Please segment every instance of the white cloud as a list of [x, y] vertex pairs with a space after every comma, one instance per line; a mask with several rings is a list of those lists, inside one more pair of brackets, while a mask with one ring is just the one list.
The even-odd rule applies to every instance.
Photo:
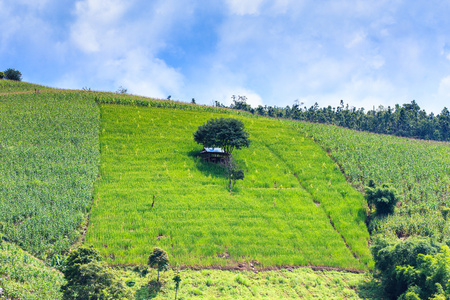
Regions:
[[87, 53], [100, 51], [111, 45], [110, 41], [117, 37], [117, 33], [115, 29], [118, 25], [121, 18], [126, 11], [127, 7], [122, 1], [116, 0], [84, 0], [76, 3], [75, 8], [75, 14], [78, 20], [71, 26], [71, 39], [78, 48]]
[[367, 33], [364, 32], [364, 31], [360, 31], [355, 34], [354, 34], [352, 38], [346, 45], [347, 48], [352, 48], [358, 45], [364, 41], [365, 41], [366, 37], [367, 37]]
[[260, 11], [260, 7], [264, 0], [244, 0], [246, 1], [238, 0], [227, 0], [227, 3], [231, 12], [232, 13], [238, 15], [258, 15]]
[[438, 97], [443, 98], [450, 99], [450, 76], [449, 76], [442, 78], [440, 81], [438, 91]]

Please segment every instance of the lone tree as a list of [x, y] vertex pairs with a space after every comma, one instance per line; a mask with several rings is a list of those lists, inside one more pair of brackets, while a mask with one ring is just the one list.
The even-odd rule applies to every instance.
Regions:
[[22, 80], [22, 75], [20, 71], [14, 69], [8, 68], [4, 73], [5, 79], [20, 81]]
[[239, 120], [231, 118], [222, 118], [218, 119], [209, 119], [206, 124], [199, 126], [198, 130], [193, 135], [196, 142], [203, 145], [204, 147], [213, 148], [221, 148], [230, 155], [234, 149], [238, 149], [249, 146], [251, 141], [248, 138], [248, 134], [244, 129], [244, 124]]
[[169, 260], [168, 255], [163, 249], [156, 247], [150, 255], [148, 259], [148, 265], [151, 267], [156, 267], [158, 272], [157, 281], [158, 283], [159, 281], [159, 272], [165, 270], [167, 270], [169, 266]]
[[177, 299], [177, 294], [181, 280], [181, 276], [177, 273], [173, 278], [172, 280], [175, 282], [175, 286], [176, 290], [175, 295], [175, 300]]

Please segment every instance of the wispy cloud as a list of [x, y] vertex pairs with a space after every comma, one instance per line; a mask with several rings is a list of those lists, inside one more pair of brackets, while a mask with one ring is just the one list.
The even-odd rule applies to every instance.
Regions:
[[399, 0], [374, 2], [359, 0], [316, 1], [306, 0], [195, 1], [191, 0], [122, 1], [116, 0], [80, 0], [75, 2], [68, 0], [24, 0], [12, 1], [0, 0], [0, 18], [9, 22], [0, 32], [0, 54], [4, 63], [22, 70], [26, 79], [55, 86], [78, 88], [85, 86], [105, 90], [116, 90], [121, 84], [132, 93], [158, 97], [172, 97], [188, 101], [194, 97], [200, 103], [209, 103], [213, 100], [229, 103], [232, 95], [245, 94], [253, 105], [263, 104], [280, 106], [291, 105], [295, 99], [303, 99], [306, 104], [337, 105], [341, 99], [355, 106], [390, 105], [415, 99], [421, 106], [434, 110], [445, 105], [450, 64], [449, 3], [443, 1], [431, 5], [424, 1], [406, 2]]

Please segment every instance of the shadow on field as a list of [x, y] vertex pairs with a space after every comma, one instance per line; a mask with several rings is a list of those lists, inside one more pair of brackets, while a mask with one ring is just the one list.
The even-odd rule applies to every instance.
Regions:
[[206, 160], [203, 160], [198, 151], [193, 150], [189, 152], [188, 151], [188, 156], [193, 158], [193, 159], [196, 164], [197, 169], [201, 172], [206, 176], [209, 176], [217, 178], [226, 178], [225, 171], [222, 165], [205, 161]]
[[385, 299], [382, 287], [380, 281], [377, 280], [370, 276], [360, 282], [357, 286], [357, 292], [358, 296], [364, 299]]
[[142, 286], [139, 290], [137, 290], [135, 299], [138, 300], [143, 300], [156, 298], [161, 289], [161, 282], [157, 282], [155, 279], [149, 281], [148, 285], [146, 285]]

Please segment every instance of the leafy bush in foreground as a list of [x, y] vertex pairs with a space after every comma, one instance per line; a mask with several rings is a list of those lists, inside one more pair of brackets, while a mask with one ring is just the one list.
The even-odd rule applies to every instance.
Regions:
[[69, 254], [64, 266], [63, 273], [67, 283], [61, 287], [65, 299], [73, 299], [79, 300], [90, 299], [94, 300], [101, 299], [117, 299], [130, 298], [130, 293], [124, 285], [116, 276], [106, 263], [101, 261], [101, 258], [93, 248], [80, 247]]
[[[374, 257], [376, 269], [379, 271], [383, 286], [387, 295], [393, 299], [396, 299], [402, 295], [406, 298], [406, 293], [410, 293], [410, 297], [419, 290], [419, 296], [423, 299], [427, 299], [438, 292], [436, 282], [445, 289], [450, 278], [450, 253], [448, 246], [439, 244], [427, 238], [410, 238], [404, 241], [398, 241], [394, 242], [381, 238], [376, 238], [374, 244], [371, 249]], [[411, 290], [413, 287], [416, 292]]]

